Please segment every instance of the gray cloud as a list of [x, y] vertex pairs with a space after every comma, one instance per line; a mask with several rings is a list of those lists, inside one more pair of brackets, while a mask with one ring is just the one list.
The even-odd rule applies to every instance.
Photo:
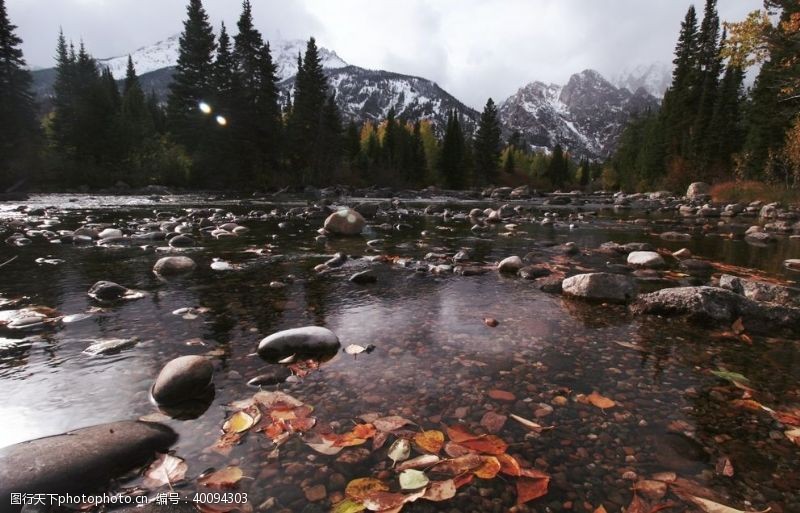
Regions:
[[[445, 0], [429, 1], [321, 0], [253, 0], [255, 19], [266, 38], [305, 38], [312, 35], [347, 61], [360, 66], [423, 76], [431, 79], [473, 107], [480, 107], [490, 95], [500, 101], [531, 80], [564, 83], [571, 74], [586, 68], [595, 68], [610, 77], [629, 65], [670, 60], [681, 21], [690, 2], [685, 0]], [[6, 0], [9, 12], [23, 40], [26, 57], [31, 66], [51, 66], [54, 46], [59, 25], [74, 40], [83, 39], [91, 53], [100, 58], [123, 54], [179, 32], [185, 12], [184, 0]], [[216, 28], [223, 19], [233, 31], [240, 7], [238, 2], [229, 0], [205, 0], [205, 5]], [[737, 20], [761, 5], [761, 0], [720, 0], [719, 8], [722, 19]], [[702, 13], [702, 2], [698, 0], [695, 5]]]

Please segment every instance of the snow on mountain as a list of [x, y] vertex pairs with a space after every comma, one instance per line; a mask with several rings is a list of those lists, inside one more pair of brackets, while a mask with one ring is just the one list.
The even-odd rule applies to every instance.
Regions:
[[650, 94], [658, 98], [663, 98], [665, 92], [670, 85], [672, 80], [672, 65], [661, 61], [648, 64], [641, 64], [627, 67], [614, 78], [613, 83], [617, 88], [627, 88], [631, 93], [642, 87]]
[[[475, 110], [468, 107], [440, 87], [434, 82], [424, 78], [406, 75], [380, 70], [370, 70], [351, 65], [344, 67], [326, 70], [330, 85], [344, 119], [360, 122], [367, 121], [381, 121], [385, 119], [390, 109], [394, 108], [397, 118], [413, 121], [424, 119], [430, 120], [438, 129], [443, 129], [446, 123], [448, 112], [454, 109], [461, 117], [467, 131], [472, 131], [479, 115]], [[293, 94], [294, 76], [279, 85], [284, 95]]]
[[572, 76], [566, 85], [546, 84], [537, 81], [524, 86], [500, 105], [499, 116], [506, 135], [519, 130], [523, 140], [532, 148], [552, 148], [558, 143], [577, 157], [604, 158], [612, 153], [623, 129], [632, 115], [658, 106], [658, 100], [640, 87], [634, 94], [624, 88], [615, 87], [597, 72], [592, 70], [586, 70]]
[[[168, 38], [151, 45], [137, 49], [131, 55], [137, 74], [141, 75], [176, 65], [179, 53], [179, 35], [174, 35]], [[306, 42], [301, 40], [272, 40], [270, 44], [271, 53], [277, 68], [279, 79], [283, 80], [294, 75], [297, 70], [297, 59], [298, 53], [303, 54], [306, 48]], [[124, 78], [127, 66], [128, 54], [104, 59], [98, 59], [98, 63], [109, 68], [114, 78], [120, 79]], [[335, 52], [324, 48], [319, 48], [323, 68], [340, 68], [348, 65]]]

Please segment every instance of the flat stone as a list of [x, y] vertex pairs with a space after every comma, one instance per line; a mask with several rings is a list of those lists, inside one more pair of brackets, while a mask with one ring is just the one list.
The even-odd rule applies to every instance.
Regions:
[[634, 266], [652, 268], [661, 267], [665, 265], [665, 262], [661, 255], [653, 251], [633, 251], [627, 255], [627, 263]]
[[637, 293], [637, 286], [635, 280], [628, 276], [609, 273], [588, 273], [574, 276], [564, 279], [562, 283], [563, 293], [568, 296], [591, 300], [606, 301], [624, 303], [633, 299]]
[[189, 355], [173, 359], [164, 366], [156, 379], [152, 389], [153, 399], [160, 404], [174, 404], [193, 399], [201, 395], [208, 390], [213, 378], [213, 367], [207, 359], [201, 356]]
[[510, 256], [500, 261], [497, 268], [499, 272], [503, 273], [507, 273], [514, 274], [522, 268], [524, 264], [522, 260], [519, 256], [513, 255], [515, 256]]
[[18, 512], [22, 507], [9, 506], [11, 493], [87, 493], [101, 488], [110, 480], [144, 464], [155, 456], [156, 451], [166, 451], [178, 438], [173, 430], [161, 424], [136, 421], [121, 421], [83, 428], [68, 433], [20, 443], [0, 449], [0, 503], [5, 511]]
[[366, 270], [353, 274], [348, 280], [357, 284], [364, 284], [373, 283], [377, 282], [377, 277], [372, 270]]
[[102, 301], [112, 301], [121, 299], [128, 293], [129, 289], [113, 282], [107, 281], [98, 281], [88, 290], [88, 295], [94, 299]]
[[276, 361], [294, 355], [301, 357], [323, 358], [336, 354], [341, 346], [338, 337], [329, 329], [317, 326], [306, 326], [308, 327], [295, 328], [274, 333], [260, 341], [258, 348], [258, 354], [269, 361]]

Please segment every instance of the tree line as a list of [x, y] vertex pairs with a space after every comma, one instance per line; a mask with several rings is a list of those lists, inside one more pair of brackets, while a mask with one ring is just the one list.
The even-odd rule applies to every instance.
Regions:
[[[633, 120], [622, 135], [618, 149], [603, 171], [604, 182], [610, 186], [642, 190], [662, 187], [678, 191], [692, 181], [758, 180], [795, 188], [800, 186], [800, 66], [800, 4], [795, 0], [765, 0], [765, 10], [752, 13], [744, 22], [720, 24], [716, 0], [706, 0], [702, 21], [699, 22], [694, 6], [689, 7], [681, 26], [675, 52], [672, 82], [658, 111], [646, 113]], [[752, 89], [746, 94], [743, 84], [747, 66], [755, 63], [762, 64]]]

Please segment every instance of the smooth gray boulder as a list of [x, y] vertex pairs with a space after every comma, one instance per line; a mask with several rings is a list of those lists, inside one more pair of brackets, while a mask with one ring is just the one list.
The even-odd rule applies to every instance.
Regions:
[[349, 208], [343, 208], [332, 214], [324, 221], [324, 229], [328, 232], [338, 235], [350, 236], [357, 235], [361, 233], [366, 223], [362, 215], [356, 210]]
[[654, 251], [631, 251], [627, 257], [627, 264], [639, 267], [654, 268], [665, 266], [665, 262], [660, 254]]
[[184, 256], [169, 256], [158, 259], [153, 268], [153, 272], [157, 275], [162, 276], [172, 276], [190, 273], [196, 268], [196, 264], [191, 258]]
[[349, 281], [358, 284], [366, 284], [373, 283], [377, 282], [377, 276], [373, 271], [368, 269], [354, 274], [350, 276]]
[[110, 480], [148, 462], [157, 451], [164, 452], [178, 439], [176, 433], [166, 425], [137, 421], [122, 421], [83, 428], [63, 434], [20, 443], [0, 449], [0, 511], [18, 512], [22, 506], [11, 506], [10, 493], [87, 493], [102, 488]]
[[522, 259], [518, 256], [514, 255], [506, 258], [500, 261], [497, 268], [499, 272], [504, 273], [517, 273], [524, 265]]
[[299, 357], [322, 358], [328, 357], [336, 354], [340, 347], [339, 339], [332, 331], [324, 327], [312, 326], [289, 329], [275, 333], [261, 340], [258, 347], [258, 354], [269, 361], [277, 361], [295, 354]]
[[726, 289], [707, 286], [668, 288], [639, 296], [631, 306], [631, 311], [636, 314], [653, 314], [667, 316], [685, 316], [688, 320], [708, 324], [729, 325], [741, 316], [748, 332], [765, 333], [784, 332], [796, 334], [800, 331], [800, 308], [793, 308], [770, 303], [760, 303]]
[[162, 369], [156, 379], [152, 389], [153, 399], [159, 404], [176, 404], [196, 398], [208, 391], [213, 379], [213, 365], [203, 356], [189, 355], [176, 358], [168, 362]]
[[123, 299], [131, 295], [131, 290], [114, 282], [106, 281], [99, 281], [92, 286], [87, 293], [92, 298], [96, 300], [108, 302]]
[[564, 279], [561, 285], [563, 293], [567, 296], [591, 300], [625, 303], [630, 301], [636, 296], [638, 288], [635, 280], [629, 276], [609, 273], [588, 273], [577, 275]]
[[755, 301], [764, 302], [775, 303], [788, 306], [800, 307], [800, 289], [791, 287], [748, 279], [726, 274], [722, 274], [719, 279], [719, 286], [723, 288], [744, 296]]

